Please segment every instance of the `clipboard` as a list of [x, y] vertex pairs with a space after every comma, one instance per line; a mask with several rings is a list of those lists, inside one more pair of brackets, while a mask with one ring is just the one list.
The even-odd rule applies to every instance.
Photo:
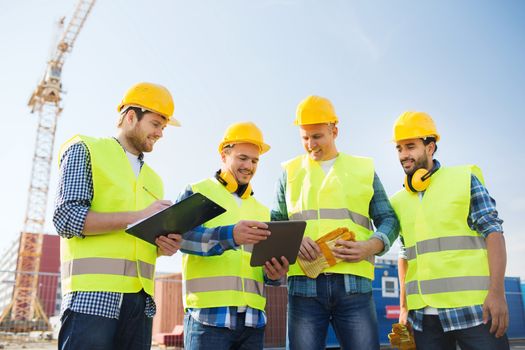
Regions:
[[289, 262], [291, 266], [296, 261], [306, 226], [306, 221], [275, 221], [273, 222], [266, 222], [266, 223], [271, 234], [267, 239], [254, 244], [251, 256], [250, 264], [252, 267], [265, 265], [264, 263], [274, 257], [280, 260], [280, 256], [284, 256]]
[[151, 216], [128, 227], [125, 231], [126, 232], [151, 244], [155, 245], [155, 239], [161, 235], [166, 235], [170, 233], [184, 233], [208, 221], [225, 212], [227, 210], [200, 193], [195, 193], [190, 196]]

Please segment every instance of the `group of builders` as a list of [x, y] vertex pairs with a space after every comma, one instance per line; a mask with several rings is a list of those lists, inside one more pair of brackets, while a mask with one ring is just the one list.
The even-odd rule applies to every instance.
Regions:
[[[153, 245], [124, 232], [127, 226], [173, 204], [164, 198], [163, 181], [144, 160], [144, 154], [152, 151], [167, 125], [181, 126], [175, 118], [173, 97], [165, 86], [141, 82], [128, 89], [118, 107], [118, 131], [115, 137], [74, 136], [60, 148], [60, 175], [53, 221], [61, 239], [62, 305], [59, 349], [151, 349], [152, 318], [155, 314], [154, 287], [156, 257], [183, 252], [184, 343], [185, 349], [262, 349], [266, 322], [264, 286], [288, 284], [287, 346], [294, 350], [323, 349], [330, 322], [342, 349], [380, 349], [373, 293], [374, 257], [386, 253], [399, 235], [402, 247], [399, 255], [400, 299], [400, 326], [407, 326], [409, 341], [397, 345], [403, 348], [434, 349], [499, 349], [509, 349], [507, 337], [508, 313], [504, 292], [506, 253], [501, 220], [486, 188], [480, 169], [474, 165], [444, 166], [434, 157], [440, 136], [430, 115], [413, 110], [401, 114], [393, 124], [393, 139], [405, 176], [404, 187], [389, 199], [370, 159], [339, 152], [336, 146], [339, 119], [331, 102], [325, 97], [309, 96], [298, 104], [295, 120], [305, 153], [282, 163], [282, 172], [278, 179], [273, 207], [269, 209], [255, 198], [251, 183], [261, 156], [270, 150], [261, 130], [252, 122], [238, 122], [228, 127], [218, 148], [222, 168], [210, 171], [210, 177], [187, 185], [175, 202], [199, 192], [225, 208], [226, 212], [189, 231], [159, 236]], [[250, 265], [252, 247], [272, 235], [265, 221], [302, 220], [307, 223], [296, 263], [290, 265], [285, 257], [274, 257], [258, 268]], [[301, 265], [325, 264], [314, 277], [301, 269]], [[185, 165], [176, 164], [176, 172], [190, 171]]]

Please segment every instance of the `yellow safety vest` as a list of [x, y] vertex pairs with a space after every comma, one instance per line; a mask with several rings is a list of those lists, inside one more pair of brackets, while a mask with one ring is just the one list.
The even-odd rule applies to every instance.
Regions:
[[[84, 238], [75, 237], [68, 239], [61, 238], [61, 258], [62, 290], [64, 294], [73, 291], [99, 291], [133, 293], [143, 289], [152, 296], [154, 292], [154, 278], [157, 250], [155, 246], [134, 237], [121, 230], [86, 236]], [[90, 155], [94, 194], [90, 210], [103, 213], [133, 211], [142, 210], [151, 204], [155, 199], [142, 188], [145, 187], [159, 198], [163, 198], [163, 187], [162, 180], [147, 164], [143, 165], [137, 178], [123, 149], [114, 138], [94, 138], [77, 135], [63, 145], [59, 157], [72, 144], [82, 142], [86, 145]]]
[[[182, 254], [184, 304], [184, 308], [205, 308], [229, 306], [247, 306], [264, 311], [266, 302], [264, 291], [264, 280], [262, 268], [249, 266], [253, 245], [240, 246], [237, 250], [227, 250], [222, 255], [205, 257], [196, 255]], [[269, 209], [260, 203], [253, 197], [243, 199], [241, 206], [230, 192], [215, 179], [207, 179], [192, 185], [193, 192], [203, 194], [225, 208], [226, 212], [204, 224], [205, 227], [212, 227], [232, 225], [242, 220], [270, 221]]]
[[401, 232], [406, 250], [408, 267], [405, 280], [408, 308], [412, 310], [430, 306], [436, 308], [452, 308], [483, 304], [489, 285], [489, 269], [485, 239], [475, 231], [471, 230], [467, 222], [471, 198], [471, 177], [473, 173], [483, 182], [481, 170], [474, 166], [457, 166], [453, 167], [442, 167], [432, 176], [431, 183], [421, 200], [418, 193], [410, 193], [404, 189], [398, 192], [392, 197], [391, 202], [400, 222]]
[[[369, 212], [370, 202], [373, 196], [374, 165], [372, 159], [347, 155], [340, 152], [329, 172], [325, 174], [318, 162], [314, 161], [307, 155], [302, 155], [282, 164], [287, 173], [286, 200], [289, 220], [304, 220], [308, 223], [304, 235], [314, 240], [339, 227], [346, 227], [355, 233], [358, 241], [368, 240], [373, 232]], [[355, 263], [341, 262], [325, 270], [326, 272], [359, 275], [370, 279], [374, 279], [374, 257], [372, 256], [365, 260]], [[305, 275], [297, 263], [290, 266], [289, 276]]]

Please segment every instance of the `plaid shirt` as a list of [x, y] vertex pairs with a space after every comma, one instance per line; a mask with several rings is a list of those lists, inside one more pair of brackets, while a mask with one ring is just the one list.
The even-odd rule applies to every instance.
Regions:
[[[467, 221], [470, 228], [478, 233], [485, 238], [491, 233], [499, 234], [503, 234], [502, 225], [503, 221], [498, 216], [495, 200], [490, 196], [485, 186], [479, 180], [476, 176], [472, 175], [471, 180], [471, 198], [469, 215]], [[473, 305], [473, 306], [454, 308], [443, 308], [437, 309], [439, 318], [444, 332], [474, 327], [481, 324], [483, 320], [482, 315], [482, 305]], [[423, 323], [424, 309], [419, 309], [409, 311], [409, 319], [415, 330], [422, 331]], [[399, 254], [400, 258], [407, 259], [402, 237], [400, 237], [402, 245]], [[434, 160], [437, 168], [441, 167], [439, 161]]]
[[[181, 245], [181, 253], [203, 256], [221, 255], [225, 251], [229, 249], [236, 249], [239, 247], [235, 242], [233, 238], [233, 225], [210, 228], [206, 228], [202, 226], [197, 227], [183, 235], [184, 238]], [[205, 325], [235, 329], [237, 324], [239, 308], [232, 306], [223, 306], [225, 307], [201, 308], [194, 308], [188, 309], [189, 314], [197, 321]], [[265, 326], [267, 319], [264, 311], [246, 306], [244, 326], [258, 328]], [[193, 194], [191, 186], [187, 186], [177, 199], [177, 203]], [[271, 280], [264, 276], [265, 284], [270, 285], [277, 286], [281, 284], [280, 280], [275, 281]]]
[[[382, 255], [386, 253], [397, 238], [399, 231], [399, 223], [380, 180], [376, 173], [374, 174], [373, 187], [374, 193], [369, 206], [369, 214], [377, 230], [373, 233], [372, 237], [379, 239], [384, 243], [384, 250], [377, 255]], [[287, 175], [284, 170], [277, 184], [274, 206], [271, 212], [272, 221], [279, 221], [288, 220], [288, 214], [285, 193], [286, 195]], [[289, 293], [296, 296], [313, 297], [317, 297], [316, 284], [316, 279], [312, 279], [305, 276], [293, 276], [288, 278]], [[344, 274], [345, 289], [346, 293], [367, 293], [372, 291], [372, 281], [367, 278], [354, 275]]]
[[[59, 181], [53, 221], [58, 234], [66, 240], [74, 237], [84, 238], [83, 232], [85, 219], [90, 208], [93, 197], [93, 183], [90, 156], [87, 148], [84, 143], [80, 142], [70, 146], [64, 153], [61, 160]], [[118, 319], [123, 296], [123, 293], [113, 292], [91, 292], [78, 291], [68, 293], [64, 296], [61, 307], [61, 315], [65, 310], [70, 309], [75, 312]], [[153, 317], [156, 312], [156, 307], [152, 297], [148, 295], [146, 301], [145, 314], [149, 317]], [[142, 167], [143, 161], [143, 153], [138, 157]]]

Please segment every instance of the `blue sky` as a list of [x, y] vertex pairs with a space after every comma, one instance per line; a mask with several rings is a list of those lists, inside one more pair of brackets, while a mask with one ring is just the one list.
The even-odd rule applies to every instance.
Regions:
[[[306, 95], [317, 94], [331, 99], [340, 118], [338, 144], [340, 151], [374, 158], [377, 171], [388, 193], [392, 194], [400, 188], [404, 176], [391, 140], [392, 124], [398, 115], [408, 109], [425, 111], [433, 116], [442, 137], [436, 157], [445, 165], [472, 163], [480, 166], [503, 219], [508, 251], [507, 275], [525, 277], [522, 258], [525, 253], [524, 229], [519, 220], [525, 215], [525, 189], [518, 180], [524, 169], [520, 138], [525, 130], [524, 114], [525, 88], [525, 3], [521, 1], [291, 1], [102, 1], [98, 0], [63, 69], [64, 110], [59, 120], [55, 148], [75, 133], [97, 136], [115, 135], [116, 107], [128, 86], [140, 81], [160, 82], [172, 91], [176, 106], [175, 114], [183, 124], [183, 128], [170, 128], [146, 160], [165, 180], [166, 198], [173, 199], [188, 184], [210, 175], [220, 166], [217, 145], [226, 127], [231, 123], [244, 120], [254, 121], [263, 131], [272, 150], [263, 156], [253, 184], [256, 195], [264, 204], [271, 205], [281, 162], [302, 152], [298, 131], [292, 124], [296, 106]], [[2, 194], [0, 212], [3, 229], [0, 250], [5, 249], [23, 227], [37, 119], [26, 106], [28, 98], [42, 76], [51, 50], [55, 23], [59, 18], [73, 14], [75, 2], [62, 0], [0, 2], [0, 36], [2, 83], [3, 145], [0, 149]], [[159, 271], [176, 271], [181, 264], [178, 256], [159, 260]], [[53, 167], [49, 211], [55, 194], [57, 170]], [[48, 219], [47, 232], [55, 232]]]

